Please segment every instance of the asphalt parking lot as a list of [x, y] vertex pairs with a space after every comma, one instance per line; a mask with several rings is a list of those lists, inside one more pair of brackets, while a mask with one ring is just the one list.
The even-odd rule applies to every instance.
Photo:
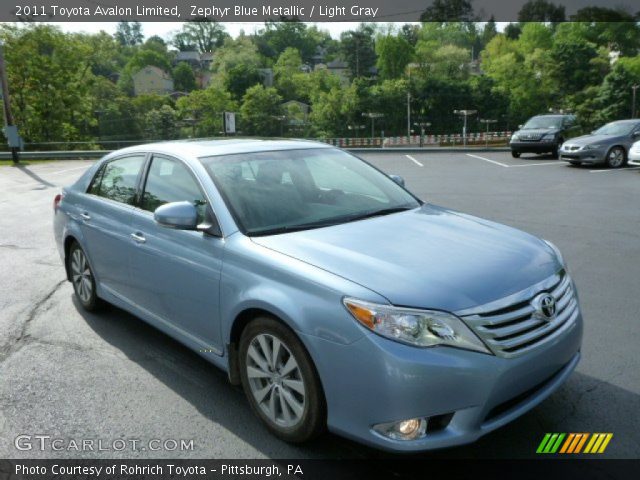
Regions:
[[[225, 375], [174, 341], [121, 310], [111, 308], [99, 315], [83, 313], [73, 299], [71, 285], [64, 281], [64, 273], [52, 236], [52, 200], [62, 185], [73, 182], [91, 162], [64, 161], [21, 167], [0, 166], [0, 429], [0, 458], [122, 457], [143, 458], [367, 458], [389, 456], [329, 434], [305, 446], [291, 446], [272, 437], [253, 416], [241, 390], [228, 385]], [[640, 434], [637, 428], [640, 394], [640, 169], [618, 170], [576, 168], [546, 157], [526, 156], [515, 160], [506, 152], [439, 152], [405, 154], [391, 150], [360, 155], [386, 172], [404, 176], [408, 188], [424, 200], [520, 228], [554, 242], [562, 250], [578, 288], [585, 321], [583, 357], [575, 373], [561, 389], [527, 415], [471, 445], [429, 453], [422, 456], [454, 458], [535, 457], [535, 449], [546, 432], [612, 432], [614, 436], [602, 458], [640, 458]], [[143, 445], [150, 439], [193, 439], [193, 451], [110, 450], [99, 452], [16, 450], [13, 440], [19, 435], [44, 435], [64, 439], [141, 440]]]

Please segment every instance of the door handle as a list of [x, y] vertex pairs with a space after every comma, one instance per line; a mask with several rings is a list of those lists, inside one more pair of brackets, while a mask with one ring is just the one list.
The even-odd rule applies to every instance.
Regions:
[[91, 216], [86, 212], [82, 212], [81, 214], [80, 212], [80, 217], [84, 220], [90, 220], [91, 218]]
[[132, 233], [130, 236], [138, 243], [145, 243], [146, 241], [146, 239], [143, 234], [139, 233]]

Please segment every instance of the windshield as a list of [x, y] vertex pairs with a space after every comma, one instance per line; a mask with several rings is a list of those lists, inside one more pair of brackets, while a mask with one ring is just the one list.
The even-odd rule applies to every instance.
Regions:
[[628, 122], [614, 122], [607, 124], [602, 127], [594, 132], [592, 133], [595, 135], [626, 135], [630, 134], [633, 129], [638, 125], [638, 123]]
[[562, 124], [562, 117], [532, 117], [523, 127], [523, 129], [557, 129], [561, 128]]
[[240, 228], [248, 235], [266, 235], [322, 227], [418, 207], [419, 201], [384, 174], [357, 158], [340, 150], [323, 148], [315, 149], [272, 151], [201, 158], [202, 163], [220, 191]]

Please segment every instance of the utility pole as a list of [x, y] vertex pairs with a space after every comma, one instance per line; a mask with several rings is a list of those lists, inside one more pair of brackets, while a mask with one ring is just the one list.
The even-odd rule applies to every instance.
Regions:
[[411, 113], [410, 106], [411, 98], [411, 94], [408, 90], [407, 95], [407, 134], [408, 140], [410, 139], [411, 135]]
[[8, 83], [4, 57], [4, 45], [0, 40], [0, 84], [2, 92], [4, 117], [5, 123], [5, 132], [12, 155], [13, 163], [18, 165], [19, 161], [19, 150], [21, 142], [18, 133], [17, 128], [14, 124], [14, 119], [11, 110]]
[[639, 86], [639, 85], [636, 84], [632, 86], [632, 93], [633, 91], [632, 98], [632, 113], [631, 118], [635, 118], [636, 116], [636, 91]]

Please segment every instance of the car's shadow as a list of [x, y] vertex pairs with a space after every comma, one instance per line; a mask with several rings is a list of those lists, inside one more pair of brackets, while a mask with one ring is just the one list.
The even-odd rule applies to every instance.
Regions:
[[[195, 353], [143, 321], [116, 307], [108, 306], [97, 315], [83, 310], [72, 295], [74, 305], [89, 327], [106, 342], [121, 352], [187, 401], [212, 422], [221, 426], [269, 457], [288, 458], [326, 458], [341, 459], [392, 458], [396, 455], [376, 450], [328, 433], [305, 445], [291, 445], [281, 441], [269, 433], [252, 413], [241, 389], [228, 383], [226, 374]], [[533, 457], [538, 444], [546, 432], [613, 432], [617, 439], [608, 450], [616, 451], [615, 445], [624, 446], [622, 439], [627, 437], [626, 450], [618, 450], [618, 455], [639, 456], [636, 430], [624, 417], [624, 411], [631, 415], [640, 410], [640, 396], [610, 384], [576, 372], [562, 388], [530, 413], [470, 445], [423, 453], [415, 456], [426, 458], [510, 458]], [[171, 362], [172, 369], [166, 365]]]
[[520, 160], [526, 161], [545, 160], [558, 160], [558, 158], [550, 154], [521, 154], [521, 156], [517, 159]]

